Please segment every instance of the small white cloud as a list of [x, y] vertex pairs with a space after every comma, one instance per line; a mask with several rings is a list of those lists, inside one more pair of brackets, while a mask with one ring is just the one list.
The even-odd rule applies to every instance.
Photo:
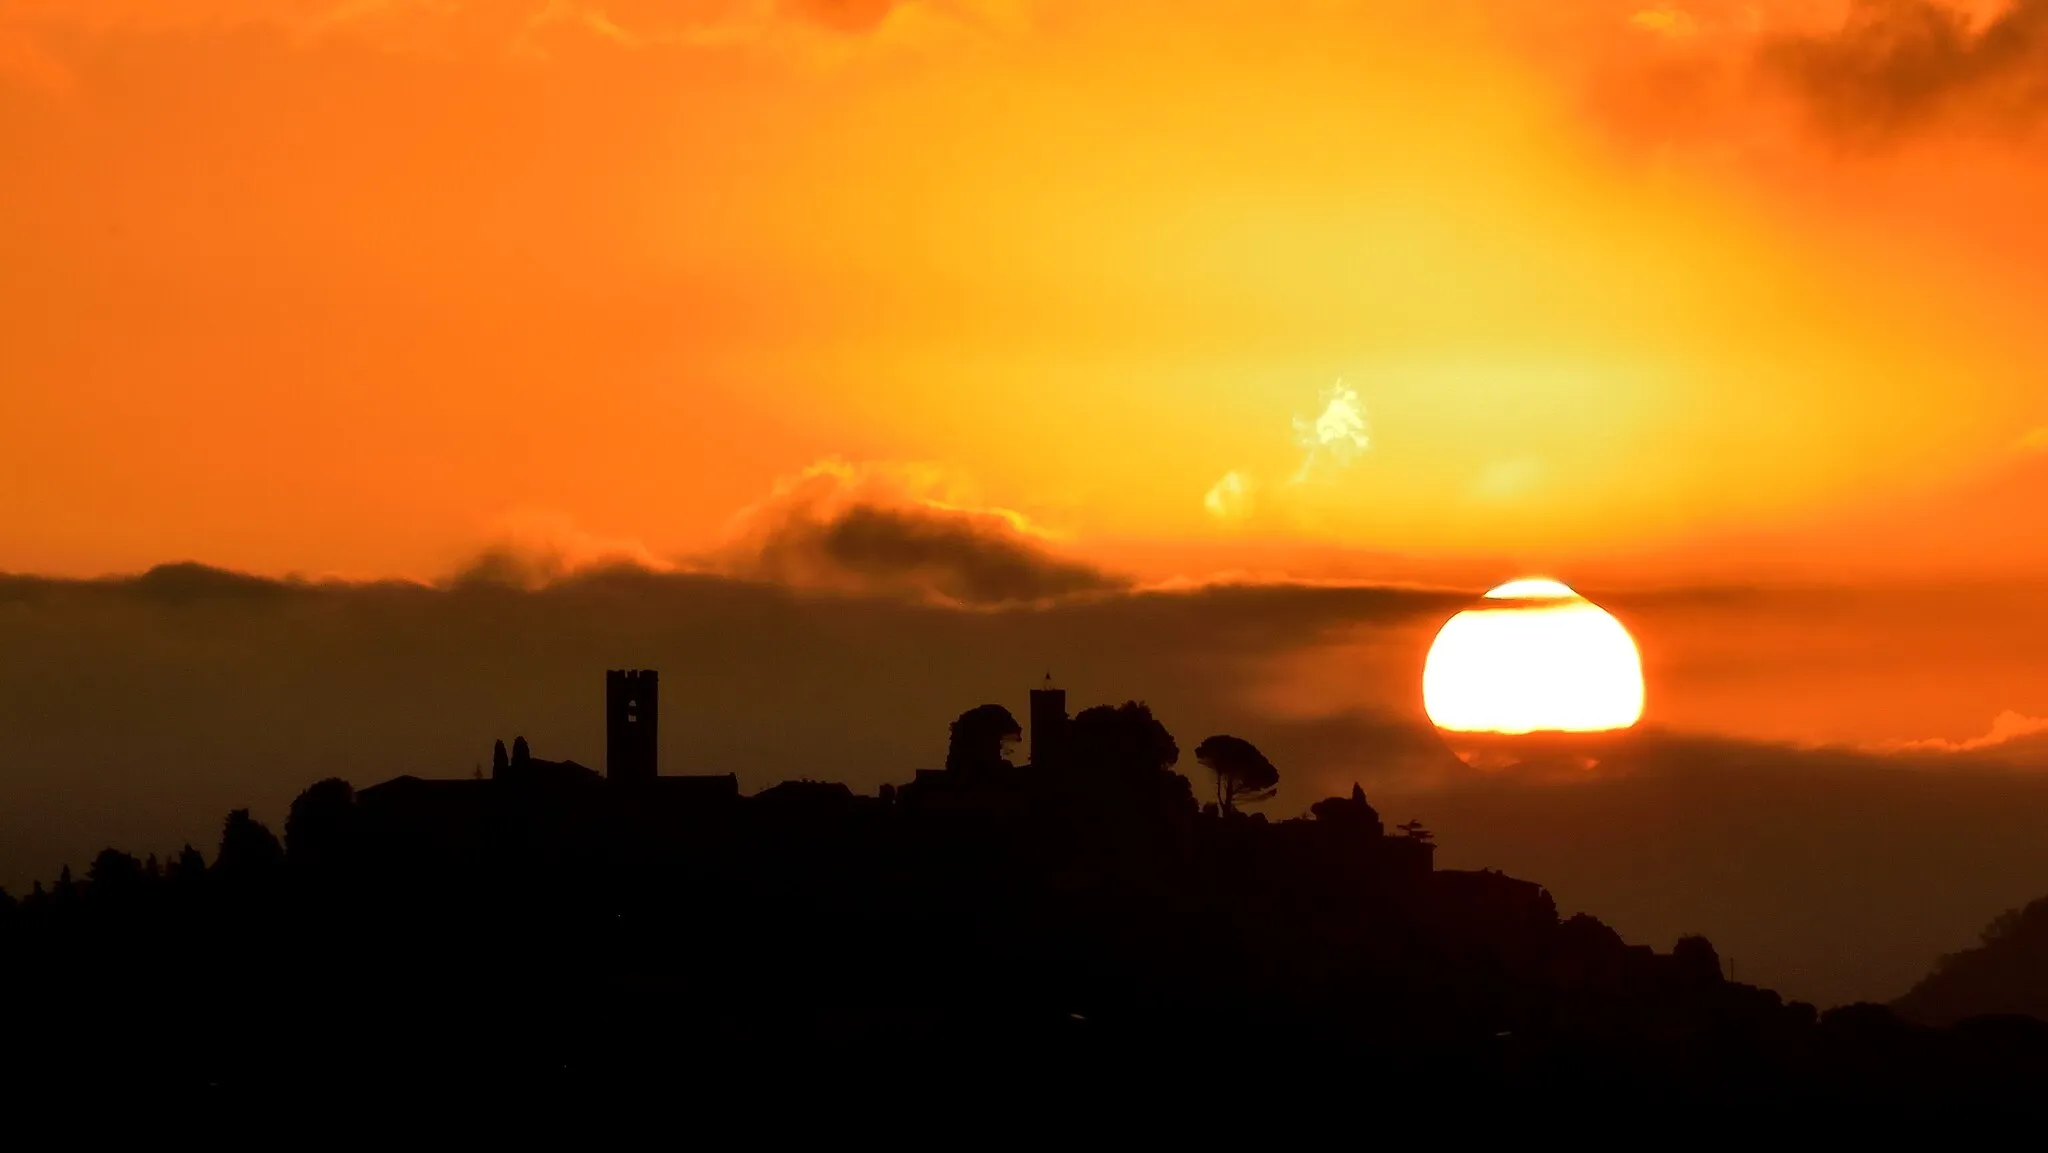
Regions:
[[1204, 497], [1203, 504], [1209, 513], [1220, 520], [1235, 521], [1244, 519], [1251, 511], [1255, 482], [1240, 472], [1234, 470], [1227, 473], [1214, 484]]
[[1301, 483], [1326, 467], [1346, 467], [1370, 448], [1370, 440], [1366, 409], [1357, 391], [1340, 380], [1321, 395], [1322, 407], [1315, 417], [1295, 417], [1294, 425], [1296, 443], [1307, 453], [1290, 483]]

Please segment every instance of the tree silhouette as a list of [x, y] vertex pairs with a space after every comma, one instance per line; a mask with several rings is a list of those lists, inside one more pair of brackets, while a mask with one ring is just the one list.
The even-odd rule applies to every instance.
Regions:
[[129, 899], [142, 889], [145, 875], [143, 863], [130, 854], [108, 847], [97, 855], [88, 870], [88, 879], [93, 895], [110, 899]]
[[283, 861], [284, 850], [270, 829], [253, 819], [247, 809], [237, 809], [230, 812], [224, 824], [222, 837], [213, 868], [230, 875], [254, 874], [273, 868]]
[[2020, 931], [2027, 922], [2027, 918], [2035, 913], [2035, 906], [2029, 906], [2027, 910], [2009, 909], [1996, 916], [1980, 934], [1980, 945], [1990, 947]]
[[1073, 763], [1088, 769], [1122, 775], [1142, 775], [1171, 769], [1178, 761], [1180, 751], [1173, 737], [1143, 702], [1129, 701], [1117, 706], [1096, 706], [1084, 710], [1073, 719], [1069, 735]]
[[492, 777], [502, 776], [509, 763], [505, 743], [501, 739], [494, 742], [492, 765]]
[[529, 766], [531, 761], [530, 749], [527, 740], [522, 736], [516, 736], [513, 746], [510, 763], [512, 767], [523, 769]]
[[203, 857], [195, 848], [188, 843], [183, 848], [169, 869], [169, 875], [173, 880], [184, 881], [194, 880], [204, 875], [206, 867]]
[[347, 780], [328, 778], [309, 786], [292, 803], [285, 825], [284, 849], [292, 861], [311, 864], [333, 863], [344, 857], [352, 832], [354, 816], [354, 792]]
[[1239, 801], [1256, 802], [1270, 799], [1276, 793], [1280, 778], [1277, 768], [1248, 740], [1225, 734], [1218, 734], [1204, 739], [1195, 750], [1196, 760], [1215, 774], [1217, 803], [1223, 812], [1234, 812]]
[[1687, 980], [1698, 983], [1714, 983], [1723, 980], [1722, 964], [1716, 949], [1706, 937], [1699, 935], [1687, 935], [1678, 938], [1671, 953], [1673, 968]]
[[1424, 826], [1419, 820], [1411, 818], [1411, 820], [1398, 826], [1398, 830], [1408, 839], [1428, 843], [1433, 841], [1433, 833]]
[[948, 771], [1009, 767], [1008, 750], [1023, 737], [1021, 727], [1009, 710], [997, 704], [984, 704], [963, 712], [950, 726], [949, 743], [945, 766]]

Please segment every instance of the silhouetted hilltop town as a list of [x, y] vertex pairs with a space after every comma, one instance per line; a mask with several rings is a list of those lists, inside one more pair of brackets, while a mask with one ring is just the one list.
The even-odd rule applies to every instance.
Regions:
[[1241, 806], [1273, 795], [1280, 773], [1250, 741], [1218, 733], [1193, 750], [1214, 798], [1198, 801], [1175, 738], [1139, 701], [1070, 712], [1051, 680], [1029, 694], [1029, 760], [1011, 763], [1024, 729], [1003, 705], [968, 708], [951, 726], [944, 766], [866, 797], [838, 783], [795, 779], [744, 797], [734, 775], [663, 775], [658, 762], [659, 676], [637, 669], [607, 673], [605, 770], [535, 757], [523, 738], [495, 746], [489, 777], [314, 783], [292, 804], [281, 841], [243, 809], [229, 815], [212, 863], [190, 846], [166, 863], [107, 849], [86, 873], [0, 905], [0, 964], [16, 989], [38, 989], [15, 1028], [16, 1077], [176, 1046], [182, 1059], [152, 1078], [270, 1092], [293, 1084], [422, 1079], [520, 1091], [605, 1087], [646, 1078], [704, 1088], [737, 1077], [962, 1079], [989, 1087], [997, 1069], [1060, 1075], [1071, 1086], [1129, 1084], [1130, 1068], [1191, 1083], [1254, 1060], [1260, 1078], [1339, 1079], [1350, 1091], [1556, 1100], [1582, 1092], [1648, 1108], [1999, 1105], [2048, 1075], [2048, 1026], [2011, 1016], [1916, 1026], [1875, 1005], [1822, 1013], [1726, 978], [1712, 944], [1694, 936], [1661, 954], [1582, 914], [1564, 920], [1542, 886], [1498, 873], [1435, 869], [1432, 835], [1415, 820], [1390, 831], [1361, 788], [1317, 802], [1304, 818], [1272, 821]]

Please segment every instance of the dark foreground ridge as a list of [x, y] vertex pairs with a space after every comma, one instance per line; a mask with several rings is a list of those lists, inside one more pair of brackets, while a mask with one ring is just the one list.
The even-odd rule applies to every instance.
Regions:
[[243, 810], [230, 815], [212, 863], [190, 848], [166, 865], [114, 851], [0, 912], [0, 963], [12, 994], [6, 1077], [115, 1091], [130, 1083], [205, 1095], [371, 1092], [405, 1086], [531, 1098], [659, 1086], [663, 1100], [754, 1092], [976, 1092], [1072, 1103], [1089, 1096], [1139, 1110], [1213, 1087], [1234, 1100], [1327, 1087], [1352, 1104], [1481, 1108], [1590, 1100], [1604, 1110], [1979, 1110], [2023, 1103], [2048, 1079], [2048, 1026], [2017, 1016], [1917, 1027], [1874, 1005], [1822, 1013], [1726, 978], [1712, 944], [1694, 936], [1659, 954], [1582, 915], [1563, 920], [1543, 887], [1496, 873], [1435, 870], [1429, 833], [1413, 821], [1390, 833], [1361, 790], [1317, 803], [1308, 818], [1272, 822], [1237, 807], [1270, 792], [1278, 773], [1247, 741], [1213, 736], [1196, 750], [1218, 799], [1198, 804], [1173, 739], [1141, 703], [1089, 709], [1070, 719], [1057, 689], [1032, 693], [1032, 763], [1014, 768], [1004, 754], [1022, 730], [1006, 708], [981, 705], [955, 722], [946, 767], [869, 797], [830, 782], [794, 780], [745, 798], [731, 776], [662, 777], [653, 762], [654, 678], [612, 677], [609, 775], [499, 747], [490, 778], [313, 784], [293, 804], [282, 843]]

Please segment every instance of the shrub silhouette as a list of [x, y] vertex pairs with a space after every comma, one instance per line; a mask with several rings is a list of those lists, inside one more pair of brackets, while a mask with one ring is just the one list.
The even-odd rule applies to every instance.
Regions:
[[1095, 771], [1124, 776], [1142, 776], [1170, 769], [1179, 761], [1179, 748], [1171, 734], [1143, 702], [1129, 701], [1117, 706], [1096, 706], [1084, 710], [1072, 719], [1069, 732], [1071, 754], [1074, 764]]
[[214, 864], [215, 869], [230, 876], [254, 876], [273, 870], [284, 860], [284, 850], [273, 833], [265, 826], [253, 819], [248, 809], [236, 809], [229, 813], [224, 823], [222, 837]]
[[284, 844], [286, 854], [292, 862], [312, 865], [336, 862], [345, 857], [352, 837], [354, 812], [354, 792], [348, 781], [329, 777], [308, 787], [293, 801], [286, 821]]
[[172, 879], [178, 881], [192, 881], [204, 876], [206, 869], [204, 858], [192, 845], [186, 843], [167, 871], [167, 875]]
[[110, 899], [128, 899], [140, 892], [145, 882], [146, 872], [142, 862], [130, 854], [108, 847], [97, 855], [88, 870], [87, 878], [92, 892], [95, 896]]
[[1021, 726], [1007, 708], [994, 704], [984, 704], [963, 712], [951, 725], [945, 767], [951, 771], [1009, 767], [1008, 751], [1022, 738]]

